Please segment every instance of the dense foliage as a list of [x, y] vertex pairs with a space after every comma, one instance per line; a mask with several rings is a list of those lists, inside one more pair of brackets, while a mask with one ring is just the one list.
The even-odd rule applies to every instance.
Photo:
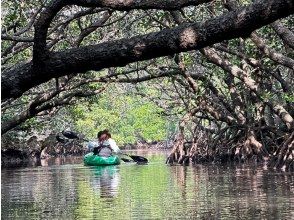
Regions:
[[166, 139], [166, 120], [162, 114], [162, 110], [150, 101], [142, 100], [142, 98], [134, 94], [125, 94], [119, 88], [111, 86], [113, 88], [108, 88], [108, 92], [103, 93], [99, 98], [86, 102], [81, 103], [76, 106], [71, 108], [71, 113], [74, 120], [75, 128], [80, 132], [85, 134], [89, 138], [96, 138], [98, 130], [102, 130], [106, 128], [110, 130], [114, 138], [119, 145], [129, 143], [133, 144], [138, 140], [142, 140], [150, 142], [156, 140], [162, 140]]
[[167, 161], [181, 163], [204, 161], [221, 161], [225, 158], [242, 161], [250, 160], [261, 161], [271, 156], [271, 165], [284, 168], [294, 167], [293, 158], [294, 137], [293, 80], [294, 59], [293, 4], [283, 0], [267, 1], [202, 0], [171, 2], [165, 0], [136, 2], [128, 1], [123, 4], [116, 1], [89, 1], [77, 0], [73, 2], [54, 0], [49, 3], [45, 1], [25, 1], [20, 4], [9, 1], [3, 1], [3, 28], [2, 67], [4, 74], [2, 78], [4, 97], [2, 104], [2, 135], [20, 129], [27, 131], [31, 129], [42, 129], [46, 126], [55, 132], [68, 127], [78, 130], [90, 138], [94, 138], [98, 129], [110, 128], [119, 144], [133, 142], [141, 138], [148, 140], [161, 140], [177, 132], [176, 143]]

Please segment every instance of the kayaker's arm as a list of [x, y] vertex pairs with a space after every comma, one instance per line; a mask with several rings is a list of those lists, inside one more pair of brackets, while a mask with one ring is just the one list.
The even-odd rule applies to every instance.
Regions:
[[111, 138], [109, 138], [108, 141], [110, 145], [110, 146], [115, 154], [120, 154], [121, 152], [120, 148], [118, 147], [115, 141]]
[[94, 147], [93, 151], [93, 155], [97, 155], [99, 153], [103, 146], [101, 145], [97, 146], [99, 147]]

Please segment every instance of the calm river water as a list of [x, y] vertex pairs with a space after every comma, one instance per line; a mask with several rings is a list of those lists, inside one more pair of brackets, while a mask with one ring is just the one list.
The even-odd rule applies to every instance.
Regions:
[[42, 166], [11, 169], [3, 168], [1, 176], [1, 219], [135, 219], [293, 219], [294, 213], [294, 176], [290, 173], [274, 172], [258, 167], [251, 167], [244, 165], [236, 167], [210, 165], [184, 166], [165, 166], [166, 153], [162, 152], [145, 153], [141, 152], [133, 152], [138, 155], [145, 155], [151, 162], [147, 165], [140, 165], [129, 163], [123, 163], [117, 166], [99, 167], [87, 167], [82, 164], [82, 157], [42, 161]]

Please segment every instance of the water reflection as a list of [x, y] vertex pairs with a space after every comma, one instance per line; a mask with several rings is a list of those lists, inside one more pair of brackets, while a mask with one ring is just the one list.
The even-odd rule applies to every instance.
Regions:
[[275, 172], [258, 167], [245, 165], [236, 167], [225, 166], [203, 165], [185, 167], [181, 166], [168, 166], [164, 164], [166, 155], [158, 152], [150, 152], [146, 155], [143, 151], [135, 154], [147, 157], [151, 163], [145, 166], [134, 164], [122, 164], [118, 166], [98, 167], [85, 167], [82, 163], [82, 158], [67, 161], [62, 159], [48, 162], [45, 167], [36, 167], [13, 169], [2, 169], [1, 199], [2, 219], [138, 219], [284, 219], [293, 219], [294, 201], [294, 176], [291, 174]]
[[293, 217], [294, 203], [294, 176], [290, 173], [272, 173], [259, 167], [254, 167], [246, 165], [236, 167], [202, 166], [199, 165], [191, 167], [175, 166], [170, 167], [174, 182], [180, 191], [181, 199], [185, 205], [189, 206], [188, 201], [195, 201], [190, 211], [194, 213], [193, 216], [205, 219], [215, 218], [248, 219], [281, 219], [281, 216]]
[[93, 174], [91, 179], [90, 182], [91, 186], [93, 189], [94, 194], [98, 194], [102, 198], [112, 198], [116, 196], [118, 192], [118, 188], [120, 179], [118, 170], [119, 171], [117, 166], [105, 166], [103, 167], [92, 167], [91, 170]]
[[45, 159], [41, 159], [40, 161], [40, 165], [45, 167], [55, 165], [75, 164], [82, 164], [83, 160], [82, 161], [82, 157], [78, 156], [70, 156], [66, 157], [54, 157]]
[[53, 166], [51, 167], [45, 167], [14, 169], [4, 169], [1, 173], [1, 202], [2, 214], [1, 212], [2, 219], [15, 219], [20, 218], [24, 219], [47, 218], [45, 219], [60, 217], [62, 218], [71, 216], [71, 210], [67, 209], [74, 204], [76, 193], [76, 184], [75, 180], [74, 169], [66, 169], [66, 166], [62, 167], [64, 168]]

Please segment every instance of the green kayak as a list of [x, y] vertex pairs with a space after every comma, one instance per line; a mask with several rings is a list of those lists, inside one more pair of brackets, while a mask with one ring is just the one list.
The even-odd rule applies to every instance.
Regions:
[[112, 165], [116, 165], [120, 164], [120, 158], [118, 156], [102, 157], [97, 155], [93, 155], [93, 152], [89, 153], [84, 156], [84, 163], [85, 165], [94, 166], [99, 166]]

